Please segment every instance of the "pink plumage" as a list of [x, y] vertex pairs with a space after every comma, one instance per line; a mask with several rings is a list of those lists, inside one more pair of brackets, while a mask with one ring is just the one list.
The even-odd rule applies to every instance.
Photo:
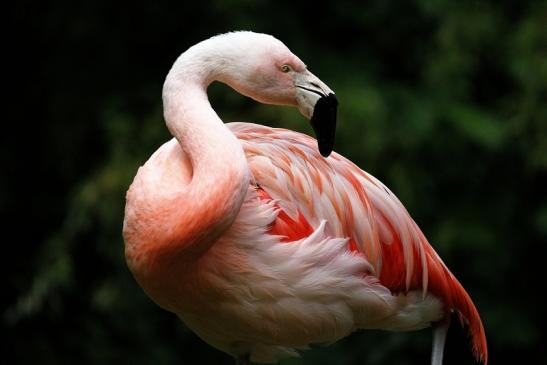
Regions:
[[[127, 262], [136, 279], [151, 298], [162, 307], [177, 314], [195, 333], [211, 345], [236, 357], [239, 363], [268, 362], [295, 355], [310, 344], [333, 342], [358, 329], [380, 329], [406, 331], [435, 326], [432, 364], [441, 365], [447, 319], [454, 310], [469, 327], [476, 358], [487, 364], [487, 348], [484, 330], [478, 313], [469, 296], [439, 257], [398, 199], [381, 182], [335, 152], [326, 158], [319, 154], [316, 139], [292, 131], [245, 123], [223, 124], [208, 102], [205, 90], [209, 82], [220, 80], [242, 93], [262, 102], [296, 105], [307, 118], [318, 112], [316, 105], [334, 96], [329, 88], [307, 70], [306, 66], [279, 41], [270, 36], [248, 32], [237, 32], [214, 37], [191, 48], [176, 61], [164, 84], [165, 121], [175, 138], [162, 146], [139, 171], [128, 192], [124, 226]], [[328, 133], [328, 125], [313, 125], [317, 133]], [[328, 150], [329, 140], [319, 138], [323, 152]], [[312, 123], [330, 123], [316, 116]]]

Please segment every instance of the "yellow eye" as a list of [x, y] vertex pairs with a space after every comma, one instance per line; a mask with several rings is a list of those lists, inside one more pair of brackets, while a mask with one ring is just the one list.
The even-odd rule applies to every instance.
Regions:
[[288, 65], [286, 64], [282, 66], [281, 69], [282, 72], [287, 73], [291, 71], [293, 69]]

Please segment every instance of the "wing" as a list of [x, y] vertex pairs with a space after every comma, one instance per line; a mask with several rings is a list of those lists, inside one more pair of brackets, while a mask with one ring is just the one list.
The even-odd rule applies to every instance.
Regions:
[[[396, 291], [414, 289], [417, 285], [427, 287], [428, 277], [426, 269], [418, 279], [415, 274], [417, 267], [425, 266], [426, 254], [420, 238], [420, 231], [398, 199], [380, 182], [337, 153], [333, 153], [329, 158], [325, 159], [317, 152], [316, 141], [309, 136], [283, 129], [277, 129], [246, 123], [229, 123], [229, 127], [242, 142], [254, 180], [265, 192], [264, 196], [274, 198], [282, 211], [282, 218], [286, 225], [291, 220], [300, 226], [307, 225], [317, 227], [322, 219], [328, 221], [327, 231], [335, 237], [351, 237], [350, 248], [364, 254], [375, 269], [376, 275], [383, 276], [386, 285]], [[386, 261], [398, 261], [402, 270], [394, 271], [382, 264]]]
[[416, 290], [433, 293], [442, 299], [448, 310], [456, 310], [468, 325], [473, 339], [473, 348], [477, 358], [486, 359], [487, 354], [484, 330], [476, 308], [467, 293], [441, 260], [397, 197], [381, 182], [342, 156], [334, 152], [326, 159], [318, 153], [316, 140], [306, 135], [289, 130], [273, 128], [247, 123], [228, 123], [228, 127], [240, 140], [244, 148], [252, 175], [263, 199], [274, 199], [281, 210], [270, 233], [284, 235], [288, 241], [302, 238], [309, 235], [323, 220], [327, 221], [327, 232], [335, 237], [350, 237], [348, 250], [357, 251], [364, 255], [372, 266], [380, 282], [394, 293]]

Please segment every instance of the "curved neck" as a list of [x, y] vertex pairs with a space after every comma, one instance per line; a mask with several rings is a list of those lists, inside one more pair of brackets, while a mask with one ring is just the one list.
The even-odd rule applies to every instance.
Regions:
[[215, 73], [217, 66], [213, 60], [218, 58], [209, 57], [209, 62], [204, 62], [202, 58], [190, 49], [176, 61], [166, 79], [163, 90], [164, 116], [169, 130], [178, 141], [182, 149], [189, 158], [192, 166], [192, 178], [188, 186], [180, 188], [176, 202], [172, 203], [176, 213], [171, 217], [172, 223], [178, 227], [173, 233], [171, 239], [173, 246], [165, 252], [173, 257], [171, 249], [184, 251], [186, 256], [193, 257], [199, 256], [211, 246], [225, 229], [233, 223], [244, 199], [249, 185], [249, 174], [246, 159], [240, 142], [226, 127], [212, 108], [207, 98], [206, 89], [211, 82], [219, 78]]
[[191, 165], [191, 177], [188, 183], [158, 184], [157, 179], [163, 179], [163, 173], [169, 174], [154, 157], [139, 172], [128, 192], [124, 228], [127, 262], [136, 279], [150, 296], [161, 306], [169, 310], [175, 308], [179, 300], [184, 300], [184, 295], [179, 295], [184, 276], [232, 223], [237, 216], [249, 187], [249, 173], [246, 159], [241, 144], [226, 127], [211, 107], [206, 94], [207, 86], [219, 76], [215, 72], [216, 66], [212, 61], [206, 62], [195, 55], [192, 48], [177, 59], [166, 79], [163, 90], [164, 114], [168, 128], [175, 137]]

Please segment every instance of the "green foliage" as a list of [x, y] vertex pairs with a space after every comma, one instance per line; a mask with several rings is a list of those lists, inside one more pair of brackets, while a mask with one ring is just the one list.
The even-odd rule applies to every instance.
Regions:
[[[537, 295], [542, 291], [547, 237], [547, 63], [546, 2], [536, 1], [517, 2], [461, 1], [360, 1], [303, 3], [235, 0], [174, 3], [161, 0], [144, 4], [97, 1], [82, 4], [59, 1], [49, 4], [17, 3], [8, 15], [20, 31], [12, 62], [18, 76], [9, 91], [14, 97], [10, 119], [15, 133], [2, 135], [4, 176], [0, 186], [0, 205], [6, 229], [15, 233], [4, 237], [7, 300], [2, 308], [2, 324], [10, 335], [5, 354], [17, 363], [231, 364], [233, 360], [204, 344], [171, 314], [162, 311], [144, 295], [125, 266], [121, 233], [125, 192], [138, 168], [169, 135], [162, 121], [161, 84], [175, 56], [192, 44], [217, 33], [237, 29], [249, 29], [275, 34], [308, 64], [309, 68], [337, 92], [340, 104], [336, 150], [385, 182], [400, 198], [451, 269], [473, 296], [485, 323], [493, 364], [517, 359], [522, 363], [536, 363], [545, 331], [540, 325], [544, 312]], [[283, 364], [421, 364], [429, 361], [429, 333], [360, 332], [330, 347], [319, 347]], [[221, 85], [213, 85], [208, 92], [215, 108], [224, 120], [251, 121], [311, 133], [304, 120], [294, 109], [256, 104]], [[472, 363], [465, 333], [454, 325], [449, 334], [446, 364]]]

